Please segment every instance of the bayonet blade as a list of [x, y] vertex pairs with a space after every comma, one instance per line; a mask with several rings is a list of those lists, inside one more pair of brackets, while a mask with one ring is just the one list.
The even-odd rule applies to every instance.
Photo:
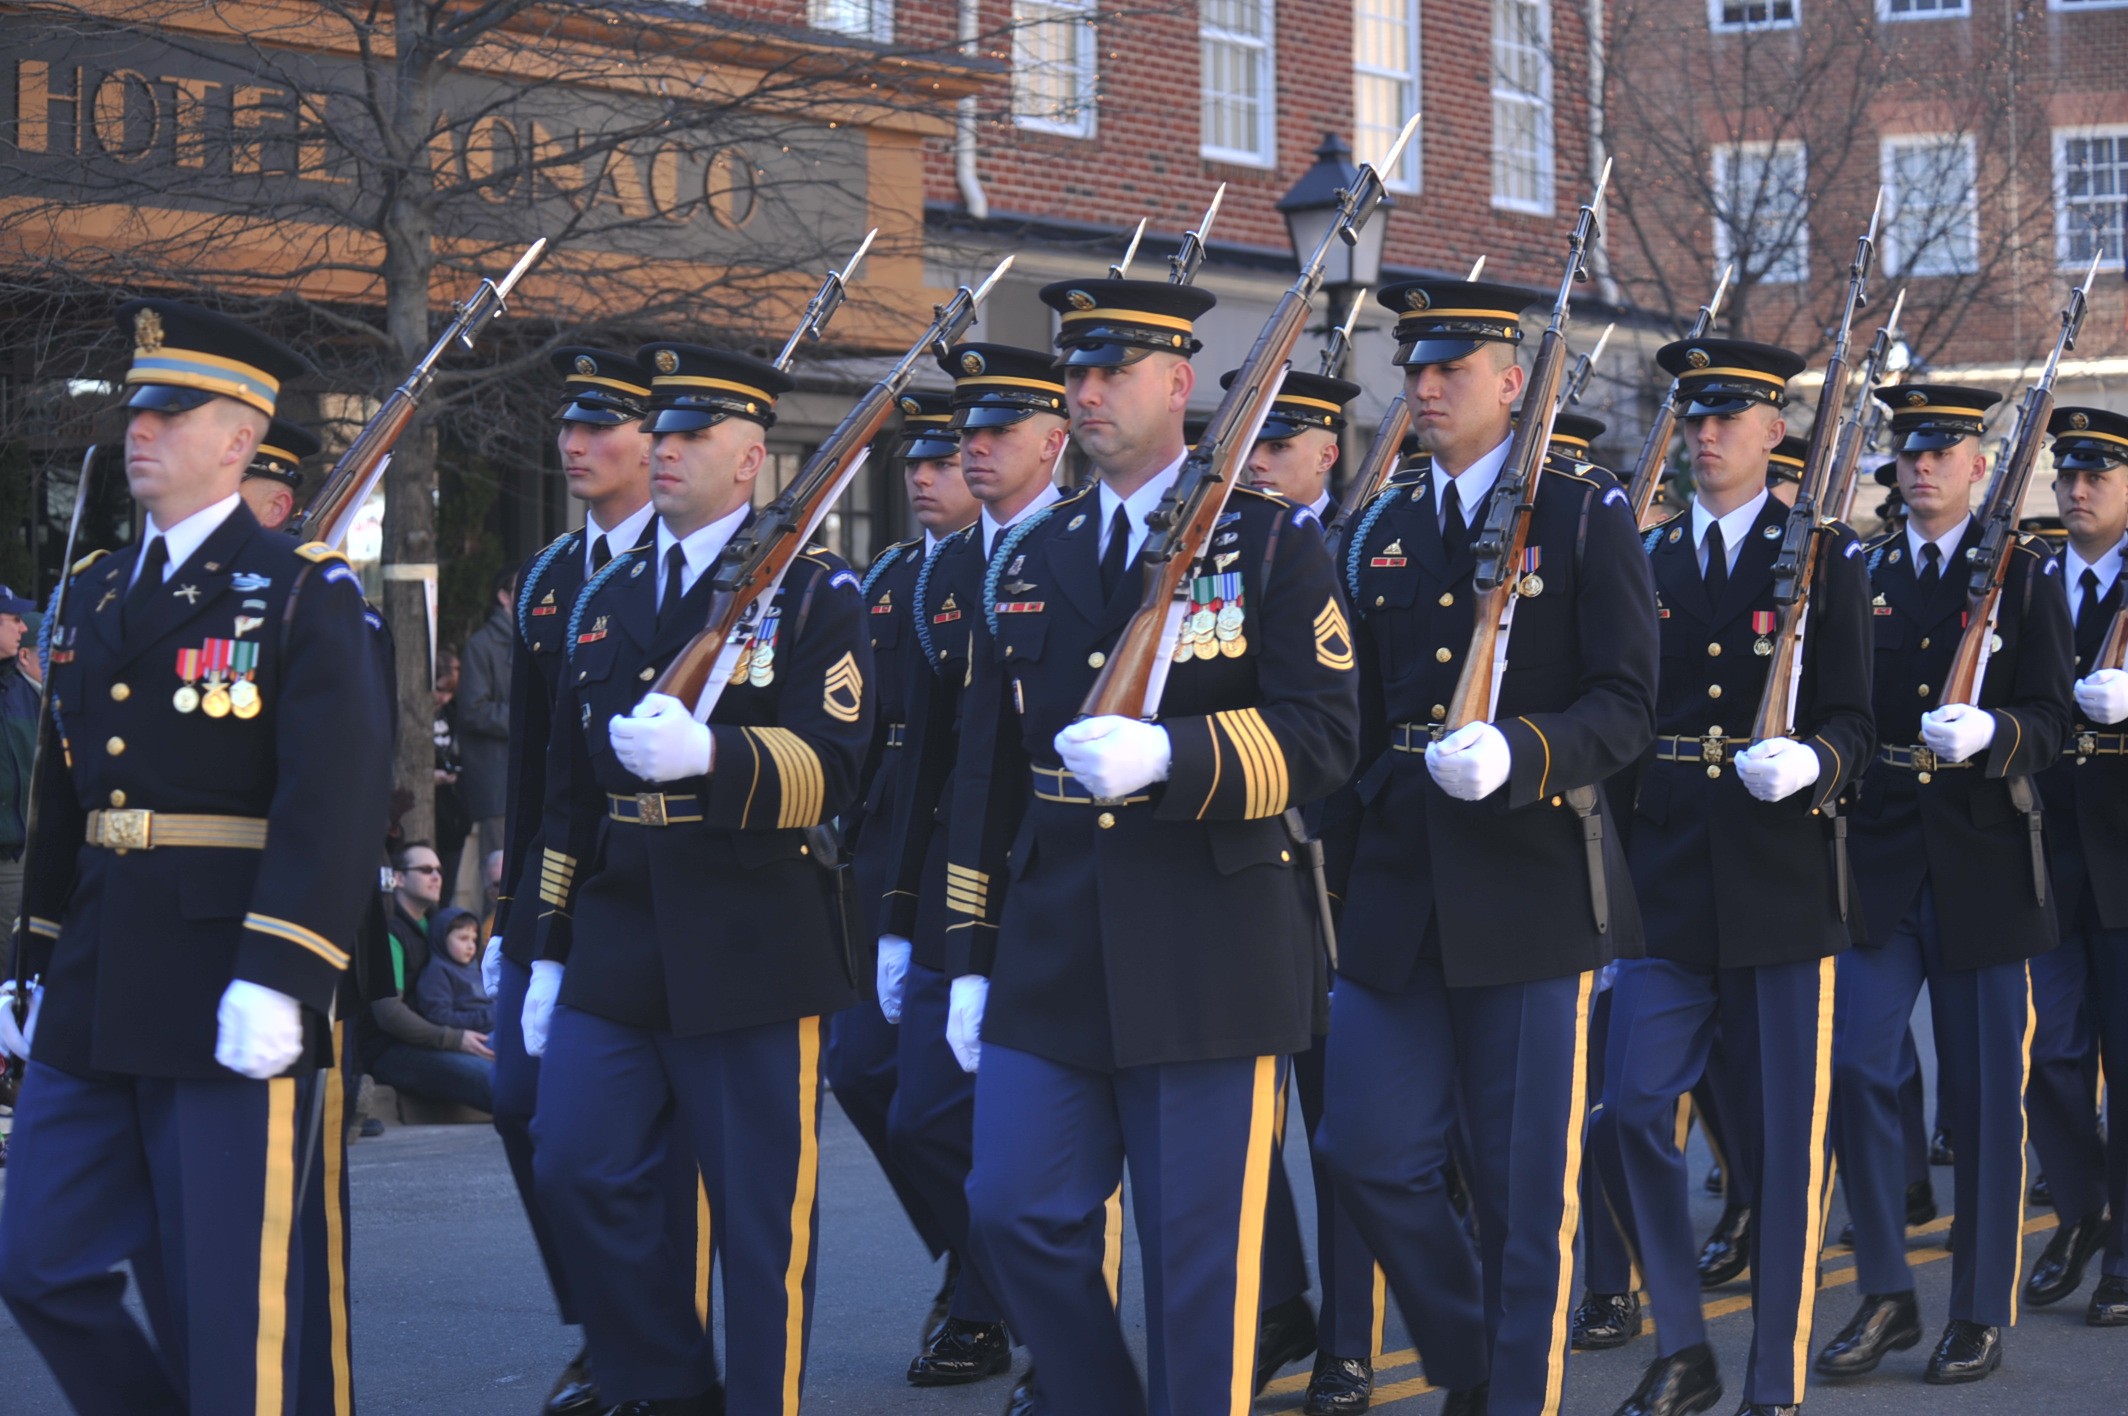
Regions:
[[1365, 300], [1369, 292], [1366, 287], [1361, 287], [1355, 294], [1352, 300], [1351, 308], [1343, 325], [1339, 328], [1338, 333], [1348, 343], [1355, 328]]
[[971, 306], [979, 306], [997, 282], [1014, 263], [1015, 256], [1008, 254], [971, 294]]
[[1896, 294], [1895, 299], [1884, 325], [1888, 343], [1898, 337], [1899, 322], [1903, 311], [1903, 306], [1907, 291], [1903, 285]]
[[1587, 356], [1589, 365], [1591, 369], [1600, 358], [1615, 328], [1615, 322], [1610, 322], [1606, 327]]
[[868, 231], [856, 250], [841, 269], [834, 273], [843, 284], [847, 285], [875, 239], [879, 228], [875, 227]]
[[1208, 236], [1220, 210], [1228, 183], [1222, 182], [1216, 190], [1196, 229], [1188, 234], [1196, 237], [1200, 247], [1206, 244]]
[[1877, 193], [1866, 237], [1869, 242], [1874, 243], [1878, 236], [1885, 195], [1885, 188], [1880, 184]]
[[2088, 297], [2095, 275], [2104, 255], [2105, 247], [2103, 241], [2096, 241], [2092, 260], [2080, 288], [2080, 293]]
[[1414, 136], [1422, 118], [1422, 111], [1415, 111], [1407, 121], [1379, 164], [1370, 164], [1379, 176], [1386, 180], [1388, 175], [1395, 170], [1404, 149]]
[[1476, 282], [1482, 274], [1488, 261], [1486, 255], [1481, 255], [1474, 262], [1466, 278], [1466, 282]]
[[533, 242], [496, 287], [498, 299], [507, 299], [516, 285], [543, 254], [548, 244], [547, 238], [541, 236]]
[[1710, 329], [1713, 321], [1718, 315], [1734, 272], [1734, 261], [1724, 267], [1711, 300], [1706, 307], [1709, 319]]
[[1612, 171], [1613, 159], [1607, 155], [1589, 206], [1592, 217], [1600, 219], [1603, 205]]
[[1119, 263], [1110, 267], [1110, 278], [1117, 279], [1126, 278], [1147, 225], [1147, 218], [1141, 217], [1131, 237]]

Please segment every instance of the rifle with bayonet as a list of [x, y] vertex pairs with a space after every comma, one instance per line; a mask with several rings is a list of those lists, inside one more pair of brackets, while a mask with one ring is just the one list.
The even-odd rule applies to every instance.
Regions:
[[1318, 373], [1325, 377], [1336, 377], [1349, 353], [1351, 340], [1368, 290], [1363, 286], [1353, 295], [1351, 306], [1343, 324], [1333, 329], [1319, 358]]
[[[2087, 310], [2088, 294], [2104, 249], [2095, 252], [2082, 284], [2073, 290], [2060, 318], [2060, 330], [2040, 376], [2021, 401], [2015, 433], [1996, 470], [1978, 518], [1981, 528], [1980, 540], [1968, 553], [1970, 572], [1965, 625], [1942, 690], [1939, 706], [1959, 704], [1977, 705], [1996, 629], [2010, 561], [2019, 541], [2019, 512], [2035, 471], [2055, 402], [2054, 386], [2063, 354], [2073, 349]], [[2048, 869], [2038, 794], [2029, 774], [2006, 778], [2013, 804], [2027, 819], [2036, 904], [2046, 905]]]
[[321, 542], [339, 549], [356, 515], [383, 475], [393, 447], [404, 432], [435, 377], [436, 365], [454, 343], [470, 351], [481, 328], [506, 310], [508, 296], [548, 248], [545, 237], [536, 239], [501, 280], [484, 279], [475, 291], [456, 306], [452, 320], [425, 355], [371, 417], [335, 463], [306, 509], [285, 528], [300, 541]]
[[1593, 347], [1579, 357], [1564, 383], [1554, 412], [1562, 411], [1567, 407], [1579, 404], [1586, 391], [1594, 369], [1615, 329], [1615, 321], [1607, 325]]
[[[1350, 187], [1339, 191], [1337, 216], [1289, 289], [1283, 294], [1160, 505], [1147, 518], [1149, 534], [1137, 561], [1145, 570], [1143, 597], [1081, 706], [1082, 716], [1118, 715], [1138, 719], [1156, 719], [1167, 675], [1187, 610], [1190, 575], [1209, 550], [1213, 532], [1278, 391], [1303, 330], [1334, 239], [1350, 243], [1385, 195], [1377, 168], [1364, 164]], [[1414, 133], [1419, 118], [1412, 116], [1382, 164], [1389, 169]]]
[[1145, 231], [1148, 219], [1142, 217], [1136, 227], [1119, 262], [1109, 267], [1109, 278], [1114, 279], [1126, 278]]
[[1858, 489], [1859, 458], [1874, 442], [1882, 421], [1883, 405], [1873, 396], [1883, 377], [1907, 292], [1901, 287], [1885, 322], [1878, 328], [1864, 365], [1852, 412], [1843, 419], [1824, 506], [1826, 520], [1848, 523]]
[[964, 286], [934, 312], [934, 321], [894, 366], [872, 386], [821, 444], [796, 479], [731, 540], [711, 571], [713, 587], [706, 624], [668, 665], [650, 691], [674, 697], [689, 707], [698, 721], [706, 722], [742, 659], [748, 657], [756, 633], [784, 577], [866, 459], [870, 445], [897, 408], [899, 398], [925, 357], [944, 354], [971, 326], [984, 299], [1014, 261], [1009, 255], [973, 290]]
[[[1674, 378], [1669, 390], [1659, 404], [1648, 431], [1628, 487], [1629, 506], [1636, 526], [1646, 525], [1677, 423], [1678, 383]], [[1725, 266], [1711, 299], [1700, 307], [1698, 316], [1685, 338], [1696, 340], [1709, 337], [1735, 266]]]
[[799, 322], [773, 361], [774, 367], [787, 372], [801, 342], [808, 339], [818, 342], [846, 297], [848, 284], [877, 234], [877, 227], [868, 231], [857, 248], [840, 270], [831, 269], [805, 308]]
[[1170, 271], [1169, 284], [1190, 285], [1206, 257], [1206, 238], [1220, 210], [1227, 184], [1222, 182], [1216, 190], [1197, 227], [1187, 232], [1181, 246], [1175, 254], [1169, 257]]

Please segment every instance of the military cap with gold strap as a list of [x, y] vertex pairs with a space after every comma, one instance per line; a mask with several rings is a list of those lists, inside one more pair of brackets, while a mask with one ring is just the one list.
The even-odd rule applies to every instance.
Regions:
[[896, 452], [907, 463], [956, 457], [960, 449], [959, 433], [951, 426], [952, 398], [949, 393], [924, 390], [908, 390], [900, 396], [899, 405], [902, 416], [900, 438]]
[[563, 378], [563, 401], [555, 416], [558, 420], [604, 426], [612, 426], [641, 419], [647, 414], [651, 397], [652, 375], [633, 355], [593, 347], [565, 346], [550, 354], [550, 363]]
[[2058, 407], [2050, 419], [2047, 432], [2055, 439], [2053, 450], [2057, 469], [2062, 471], [2097, 472], [2128, 462], [2128, 416], [2108, 410], [2086, 407]]
[[1800, 356], [1773, 345], [1733, 339], [1702, 338], [1676, 341], [1657, 350], [1656, 360], [1677, 382], [1680, 418], [1719, 416], [1740, 412], [1755, 403], [1784, 407], [1788, 382], [1803, 370], [1807, 362]]
[[1189, 357], [1202, 348], [1193, 324], [1216, 304], [1216, 296], [1195, 287], [1155, 281], [1104, 278], [1060, 281], [1043, 287], [1038, 296], [1060, 315], [1060, 327], [1054, 341], [1062, 352], [1057, 362], [1065, 366], [1117, 366], [1130, 363], [1157, 350]]
[[174, 414], [200, 406], [215, 396], [229, 398], [272, 416], [283, 384], [312, 371], [308, 361], [278, 341], [224, 315], [177, 301], [145, 299], [127, 302], [116, 311], [115, 325], [135, 341], [133, 360], [124, 381], [128, 391], [123, 406]]
[[771, 364], [747, 355], [694, 344], [661, 341], [642, 346], [637, 352], [637, 361], [652, 371], [650, 413], [643, 430], [653, 434], [694, 431], [736, 416], [766, 427], [774, 426], [776, 399], [796, 386], [791, 376]]
[[1377, 302], [1398, 315], [1394, 333], [1398, 346], [1391, 362], [1406, 367], [1448, 363], [1468, 356], [1484, 343], [1521, 343], [1520, 313], [1534, 303], [1532, 296], [1514, 288], [1486, 282], [1447, 280], [1413, 280], [1390, 284], [1377, 292]]
[[276, 417], [271, 420], [267, 433], [254, 451], [253, 459], [244, 474], [281, 482], [292, 489], [300, 489], [303, 479], [300, 463], [321, 450], [321, 440], [308, 430]]
[[952, 426], [957, 429], [1010, 425], [1038, 412], [1067, 417], [1064, 384], [1050, 353], [1001, 344], [972, 342], [956, 345], [938, 359], [941, 369], [955, 380], [952, 395]]
[[[1339, 434], [1346, 426], [1345, 407], [1363, 391], [1360, 385], [1343, 379], [1291, 369], [1263, 422], [1259, 440], [1284, 440], [1312, 428]], [[1220, 375], [1221, 388], [1230, 388], [1238, 370]]]
[[1891, 410], [1891, 429], [1895, 450], [1906, 454], [1947, 448], [1967, 437], [1978, 437], [1984, 429], [1985, 410], [2001, 401], [2001, 395], [1990, 390], [1952, 385], [1901, 384], [1876, 390], [1874, 396]]

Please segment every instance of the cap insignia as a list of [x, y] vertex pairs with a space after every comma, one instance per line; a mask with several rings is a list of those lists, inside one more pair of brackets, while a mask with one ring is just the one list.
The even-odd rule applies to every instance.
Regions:
[[1711, 358], [1704, 350], [1695, 348], [1688, 351], [1686, 357], [1687, 364], [1693, 369], [1697, 370], [1709, 367], [1711, 363]]
[[901, 410], [905, 415], [914, 416], [920, 413], [920, 406], [915, 399], [905, 398], [900, 401]]
[[2071, 415], [2069, 425], [2072, 429], [2080, 431], [2088, 429], [2090, 425], [2088, 416], [2080, 411]]
[[1431, 304], [1430, 294], [1423, 289], [1415, 289], [1407, 293], [1405, 302], [1408, 310], [1415, 311], [1422, 311], [1428, 309]]
[[986, 367], [986, 362], [984, 358], [979, 352], [969, 351], [964, 353], [960, 361], [961, 368], [966, 375], [977, 375], [982, 373]]
[[1066, 293], [1066, 301], [1074, 311], [1083, 311], [1095, 308], [1097, 303], [1092, 295], [1082, 290], [1073, 290]]
[[165, 340], [163, 326], [158, 312], [151, 308], [143, 308], [136, 313], [134, 324], [135, 340], [138, 351], [152, 355], [163, 348]]
[[1928, 395], [1918, 390], [1911, 390], [1904, 395], [1904, 401], [1909, 406], [1920, 406], [1926, 404]]
[[675, 351], [665, 348], [657, 351], [654, 357], [654, 363], [658, 372], [669, 375], [677, 372], [679, 365], [679, 359]]
[[594, 359], [586, 355], [580, 355], [575, 358], [573, 365], [574, 372], [579, 375], [589, 376], [597, 374], [597, 365]]

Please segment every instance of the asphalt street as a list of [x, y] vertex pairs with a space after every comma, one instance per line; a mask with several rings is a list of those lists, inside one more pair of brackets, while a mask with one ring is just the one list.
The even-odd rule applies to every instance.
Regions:
[[[576, 1342], [560, 1328], [495, 1136], [486, 1126], [395, 1128], [351, 1147], [354, 1254], [355, 1387], [361, 1412], [531, 1416]], [[995, 1413], [1007, 1395], [1003, 1378], [970, 1388], [919, 1391], [901, 1378], [939, 1274], [908, 1227], [867, 1151], [836, 1106], [823, 1110], [822, 1257], [805, 1410], [824, 1413]], [[1868, 1379], [1812, 1389], [1808, 1408], [1814, 1415], [1927, 1413], [1931, 1416], [2119, 1416], [2128, 1411], [2128, 1330], [2089, 1330], [2081, 1320], [2086, 1291], [2057, 1307], [2029, 1313], [2009, 1337], [2005, 1369], [1987, 1382], [1963, 1389], [1929, 1388], [1920, 1379], [1930, 1343], [1892, 1357]], [[1608, 1416], [1634, 1385], [1654, 1343], [1645, 1336], [1621, 1351], [1573, 1356], [1568, 1371], [1565, 1412]], [[68, 1409], [18, 1328], [0, 1312], [0, 1411], [9, 1416], [48, 1416]], [[1731, 1389], [1715, 1416], [1728, 1416], [1738, 1400], [1750, 1318], [1742, 1283], [1707, 1295], [1712, 1337]], [[1394, 1318], [1374, 1410], [1422, 1416], [1439, 1408]], [[1943, 1320], [1951, 1266], [1940, 1242], [1949, 1214], [1911, 1237], [1922, 1310], [1931, 1338]], [[1829, 1249], [1815, 1327], [1818, 1344], [1838, 1330], [1856, 1302], [1850, 1255]], [[1256, 1402], [1257, 1413], [1298, 1412], [1307, 1369], [1296, 1365]], [[1135, 1340], [1142, 1340], [1143, 1318], [1134, 1242], [1125, 1256], [1124, 1318]], [[1312, 1196], [1304, 1156], [1293, 1154], [1288, 1165], [1306, 1215]], [[1694, 1209], [1702, 1231], [1713, 1225], [1720, 1203], [1695, 1187]], [[2032, 1210], [2030, 1252], [2052, 1231], [2052, 1212]], [[1950, 1200], [1950, 1173], [1934, 1174], [1940, 1199]], [[1695, 1176], [1706, 1158], [1695, 1137]]]

